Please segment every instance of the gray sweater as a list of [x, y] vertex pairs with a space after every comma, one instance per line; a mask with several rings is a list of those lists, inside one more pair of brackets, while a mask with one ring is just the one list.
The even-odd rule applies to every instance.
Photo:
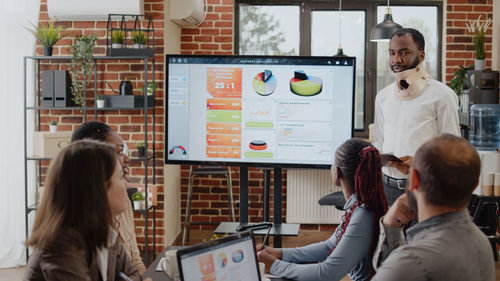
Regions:
[[492, 250], [489, 241], [472, 221], [467, 210], [435, 216], [411, 227], [407, 231], [406, 241], [400, 228], [385, 227], [380, 223], [381, 230], [378, 247], [373, 259], [374, 265], [380, 265], [375, 276], [372, 280], [388, 281], [397, 280], [404, 280], [408, 281], [419, 280], [490, 281], [495, 280], [495, 270]]

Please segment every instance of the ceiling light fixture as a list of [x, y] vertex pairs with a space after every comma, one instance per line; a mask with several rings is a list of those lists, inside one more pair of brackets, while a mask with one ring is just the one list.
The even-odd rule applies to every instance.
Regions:
[[372, 28], [371, 33], [371, 37], [370, 41], [375, 42], [380, 42], [389, 41], [392, 34], [398, 30], [402, 29], [403, 27], [393, 21], [392, 15], [389, 3], [389, 0], [387, 2], [387, 8], [386, 8], [383, 22], [377, 24]]

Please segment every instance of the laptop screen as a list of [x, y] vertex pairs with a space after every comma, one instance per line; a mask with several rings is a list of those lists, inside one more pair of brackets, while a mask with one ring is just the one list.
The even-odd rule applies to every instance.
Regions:
[[260, 277], [254, 243], [252, 235], [250, 231], [248, 231], [222, 238], [218, 240], [210, 241], [177, 251], [177, 256], [181, 280], [186, 281], [237, 281], [235, 280], [250, 281], [261, 280]]

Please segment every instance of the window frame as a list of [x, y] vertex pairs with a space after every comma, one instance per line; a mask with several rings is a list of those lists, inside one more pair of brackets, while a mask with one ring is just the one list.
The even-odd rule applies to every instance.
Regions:
[[[354, 129], [354, 137], [368, 138], [368, 125], [374, 122], [374, 112], [376, 92], [377, 62], [377, 44], [369, 40], [371, 29], [377, 22], [377, 6], [386, 6], [387, 2], [382, 0], [343, 0], [342, 7], [342, 11], [355, 11], [364, 10], [366, 17], [365, 38], [364, 103], [363, 101], [364, 111], [364, 130]], [[312, 28], [311, 15], [311, 11], [333, 11], [338, 10], [339, 5], [339, 1], [297, 0], [235, 0], [234, 9], [234, 54], [239, 54], [239, 19], [240, 21], [239, 8], [241, 5], [278, 6], [299, 6], [299, 30], [300, 34], [299, 51], [300, 56], [311, 56], [311, 32]], [[437, 68], [438, 80], [442, 81], [442, 66], [444, 65], [442, 61], [443, 41], [443, 0], [392, 0], [390, 6], [430, 6], [437, 7], [437, 19], [438, 27], [437, 34], [438, 38], [437, 47]]]

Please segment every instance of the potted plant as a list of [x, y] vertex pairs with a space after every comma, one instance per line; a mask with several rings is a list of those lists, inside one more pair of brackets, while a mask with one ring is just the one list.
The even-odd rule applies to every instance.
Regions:
[[146, 34], [144, 31], [134, 31], [132, 37], [133, 44], [133, 48], [136, 49], [145, 48], [146, 45], [145, 45], [147, 41]]
[[111, 36], [112, 38], [112, 48], [121, 48], [123, 47], [124, 37], [124, 31], [120, 30], [112, 30]]
[[138, 144], [137, 142], [138, 156], [138, 157], [142, 157], [141, 158], [145, 157], [146, 153], [146, 147], [144, 142], [139, 142]]
[[43, 47], [43, 56], [51, 56], [52, 54], [53, 47], [58, 41], [67, 35], [60, 33], [66, 29], [62, 25], [54, 26], [55, 21], [51, 21], [46, 25], [40, 24], [38, 27], [32, 24], [33, 28], [25, 28], [31, 32], [40, 43]]
[[485, 51], [485, 35], [492, 22], [491, 19], [488, 19], [482, 23], [480, 23], [481, 15], [480, 15], [477, 20], [473, 21], [469, 21], [466, 25], [468, 32], [473, 35], [472, 39], [475, 49], [476, 53], [476, 57], [474, 67], [475, 70], [485, 70], [485, 60], [486, 56]]
[[97, 39], [95, 35], [90, 35], [89, 37], [83, 36], [76, 36], [73, 44], [71, 48], [73, 55], [71, 67], [72, 81], [71, 89], [73, 96], [72, 100], [82, 108], [85, 104], [86, 86], [88, 79], [92, 75], [93, 71], [93, 55], [94, 45]]
[[472, 70], [475, 68], [471, 65], [469, 66], [460, 66], [459, 69], [454, 72], [454, 76], [451, 81], [451, 87], [455, 92], [458, 96], [460, 96], [464, 87], [466, 84], [466, 74], [468, 70]]
[[96, 98], [96, 104], [97, 108], [104, 108], [104, 95], [102, 94], [98, 94]]
[[55, 120], [51, 122], [49, 126], [49, 129], [50, 133], [56, 133], [57, 131], [57, 123]]
[[144, 201], [144, 197], [142, 193], [138, 191], [133, 194], [132, 194], [131, 198], [133, 202], [133, 205], [134, 209], [138, 210], [142, 209], [142, 206]]
[[[154, 91], [156, 91], [157, 87], [157, 84], [153, 81], [149, 82], [148, 82], [145, 88], [146, 95], [151, 96], [149, 95], [153, 95]], [[142, 90], [144, 93], [144, 88]]]

